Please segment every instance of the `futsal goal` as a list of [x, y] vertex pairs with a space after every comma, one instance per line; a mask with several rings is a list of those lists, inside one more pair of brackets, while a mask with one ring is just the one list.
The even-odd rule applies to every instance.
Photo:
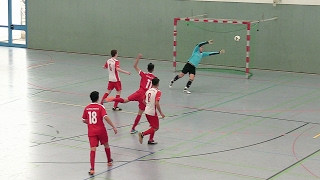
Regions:
[[[174, 18], [173, 47], [173, 65], [174, 71], [180, 71], [185, 62], [187, 61], [191, 54], [194, 47], [200, 42], [212, 39], [214, 40], [213, 45], [205, 45], [203, 51], [215, 51], [217, 52], [221, 49], [225, 49], [227, 53], [220, 55], [216, 55], [204, 58], [201, 61], [201, 66], [197, 67], [197, 71], [201, 70], [210, 71], [227, 72], [239, 74], [243, 74], [249, 79], [252, 75], [250, 68], [253, 64], [254, 50], [254, 44], [259, 23], [265, 21], [275, 20], [277, 17], [261, 20], [252, 21], [248, 20], [221, 19], [209, 18], [205, 18], [206, 14], [191, 17], [179, 18]], [[234, 38], [236, 36], [240, 36], [240, 40], [235, 42]], [[182, 62], [180, 66], [176, 64]]]

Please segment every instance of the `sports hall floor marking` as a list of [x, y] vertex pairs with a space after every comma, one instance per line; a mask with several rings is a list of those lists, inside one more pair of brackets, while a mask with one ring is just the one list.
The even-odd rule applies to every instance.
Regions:
[[[298, 97], [294, 99], [284, 103], [278, 105], [274, 107], [272, 108], [274, 108], [285, 105], [286, 104], [292, 102], [290, 101], [294, 101], [303, 97], [306, 96], [313, 94], [318, 91], [314, 91], [316, 92], [306, 94], [300, 97]], [[282, 113], [284, 112], [280, 112], [273, 115], [274, 116]], [[295, 107], [302, 105], [300, 104], [296, 106]], [[309, 101], [311, 101], [310, 99]], [[291, 108], [293, 108], [292, 106]], [[261, 111], [260, 113], [262, 113]]]
[[316, 135], [312, 138], [318, 138], [320, 136], [320, 132], [319, 134]]

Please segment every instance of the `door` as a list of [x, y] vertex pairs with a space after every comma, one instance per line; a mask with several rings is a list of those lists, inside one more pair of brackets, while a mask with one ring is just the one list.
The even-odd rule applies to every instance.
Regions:
[[4, 46], [21, 47], [27, 47], [27, 38], [26, 7], [27, 0], [0, 0], [0, 45]]

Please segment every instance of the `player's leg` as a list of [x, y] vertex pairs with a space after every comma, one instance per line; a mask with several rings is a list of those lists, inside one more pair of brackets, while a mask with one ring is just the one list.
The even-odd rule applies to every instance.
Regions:
[[[156, 118], [159, 118], [156, 116], [151, 116], [146, 114], [146, 117], [150, 125], [150, 128], [149, 129], [145, 131], [140, 133], [139, 131], [139, 141], [141, 145], [143, 141], [143, 137], [147, 135], [151, 135], [152, 133], [152, 139], [153, 137], [155, 132], [157, 128], [158, 127], [153, 126], [155, 125], [155, 122], [154, 122]], [[150, 141], [155, 143], [150, 143], [153, 144], [157, 144], [152, 140], [153, 141]], [[149, 139], [148, 143], [149, 145], [150, 137]]]
[[121, 97], [113, 99], [114, 102], [125, 103], [129, 102], [129, 99], [127, 98], [122, 98]]
[[124, 98], [126, 99], [119, 97], [120, 98], [116, 98], [112, 101], [116, 102], [125, 103], [132, 101], [138, 101], [139, 99], [138, 94], [139, 96], [139, 90], [135, 92], [128, 96], [128, 98]]
[[111, 157], [111, 152], [110, 147], [108, 142], [108, 138], [107, 131], [106, 133], [100, 136], [99, 136], [101, 144], [103, 144], [105, 149], [105, 151], [107, 158], [108, 162], [108, 166], [112, 166], [113, 160]]
[[[116, 98], [120, 98], [122, 88], [120, 80], [118, 83], [117, 81], [115, 88], [117, 92], [116, 97]], [[118, 103], [120, 103], [116, 101], [114, 102], [113, 111], [121, 111], [122, 109], [118, 107]]]
[[173, 83], [178, 80], [178, 79], [183, 77], [187, 72], [187, 64], [188, 64], [190, 63], [186, 63], [184, 67], [180, 73], [173, 78], [170, 82], [169, 87], [172, 87]]
[[109, 81], [107, 89], [107, 91], [103, 96], [100, 103], [101, 104], [103, 105], [103, 103], [106, 97], [107, 99], [108, 96], [114, 88], [113, 85], [113, 83]]
[[195, 71], [196, 73], [195, 68], [195, 67], [191, 65], [189, 71], [189, 79], [183, 91], [184, 92], [188, 94], [192, 93], [188, 90], [192, 83], [195, 77]]
[[99, 141], [97, 136], [89, 136], [90, 150], [90, 171], [88, 172], [91, 176], [92, 175], [94, 174], [95, 162], [96, 148], [98, 145]]
[[144, 111], [145, 110], [141, 110], [140, 108], [140, 104], [139, 103], [139, 108], [138, 113], [136, 117], [133, 125], [130, 132], [132, 134], [134, 134], [138, 132], [136, 129], [136, 127], [139, 123], [142, 115]]
[[143, 103], [144, 97], [145, 92], [141, 90], [138, 90], [127, 98], [131, 101], [138, 101], [139, 105], [138, 103], [138, 109], [139, 107], [138, 113], [136, 117], [130, 133], [133, 134], [137, 133], [138, 131], [135, 129], [136, 127], [139, 123], [142, 115], [144, 111], [146, 106], [144, 102]]
[[159, 119], [157, 115], [155, 116], [151, 116], [150, 121], [150, 126], [154, 128], [154, 132], [152, 133], [150, 133], [148, 144], [150, 145], [154, 145], [158, 143], [153, 140], [155, 133], [159, 128]]

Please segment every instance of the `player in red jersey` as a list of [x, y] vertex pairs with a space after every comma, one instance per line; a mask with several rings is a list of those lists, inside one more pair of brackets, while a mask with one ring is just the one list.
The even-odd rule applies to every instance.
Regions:
[[152, 88], [149, 89], [145, 94], [145, 98], [146, 106], [145, 111], [146, 117], [150, 125], [149, 129], [143, 132], [139, 132], [139, 141], [142, 145], [143, 138], [144, 136], [149, 135], [150, 135], [148, 142], [148, 144], [153, 145], [158, 143], [153, 140], [155, 132], [159, 129], [159, 119], [157, 113], [157, 109], [163, 119], [166, 116], [163, 114], [159, 103], [161, 95], [161, 91], [158, 89], [160, 80], [156, 77], [152, 80]]
[[111, 166], [113, 161], [111, 158], [111, 153], [110, 148], [108, 142], [108, 136], [106, 128], [103, 121], [104, 120], [112, 127], [115, 134], [117, 133], [117, 129], [113, 124], [109, 117], [108, 117], [105, 109], [103, 105], [99, 104], [98, 105], [99, 96], [99, 92], [95, 91], [94, 91], [90, 93], [90, 98], [92, 102], [92, 103], [85, 107], [82, 118], [84, 123], [86, 123], [88, 127], [88, 134], [90, 146], [91, 147], [90, 152], [90, 160], [91, 168], [89, 172], [90, 176], [94, 174], [95, 157], [96, 151], [96, 147], [100, 146], [99, 145], [99, 142], [104, 145], [106, 154], [108, 161], [108, 166]]
[[[103, 104], [104, 99], [110, 94], [113, 89], [116, 89], [117, 92], [116, 97], [120, 97], [122, 88], [119, 73], [117, 72], [121, 72], [130, 75], [130, 72], [123, 70], [120, 68], [120, 64], [119, 60], [115, 59], [118, 57], [118, 53], [117, 50], [112, 50], [111, 53], [112, 58], [106, 61], [105, 66], [104, 64], [103, 68], [108, 69], [109, 75], [109, 79], [107, 91], [101, 100], [101, 104]], [[117, 111], [121, 111], [122, 109], [118, 107], [118, 102], [115, 102], [113, 107], [112, 110]]]
[[121, 98], [116, 98], [112, 101], [123, 103], [126, 103], [130, 101], [138, 101], [139, 105], [138, 104], [139, 109], [133, 125], [131, 129], [131, 134], [137, 133], [139, 131], [135, 130], [135, 129], [138, 124], [145, 109], [145, 105], [144, 100], [145, 93], [152, 85], [152, 79], [156, 77], [151, 73], [154, 71], [154, 64], [150, 63], [149, 63], [147, 68], [148, 70], [148, 72], [143, 72], [138, 66], [139, 61], [143, 54], [139, 53], [134, 64], [134, 67], [136, 71], [137, 71], [141, 78], [140, 83], [140, 88], [135, 92], [129, 96], [125, 99]]

